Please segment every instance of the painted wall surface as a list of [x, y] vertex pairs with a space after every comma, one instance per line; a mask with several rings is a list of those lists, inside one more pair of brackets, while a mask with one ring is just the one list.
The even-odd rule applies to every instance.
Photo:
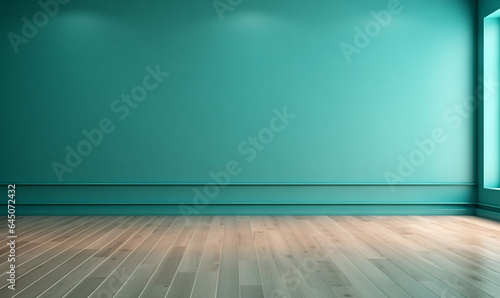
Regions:
[[[493, 218], [500, 219], [500, 190], [496, 189], [500, 187], [500, 136], [500, 108], [499, 103], [500, 99], [498, 86], [500, 65], [499, 61], [500, 37], [500, 14], [491, 15], [500, 10], [500, 1], [484, 0], [480, 0], [478, 10], [478, 73], [489, 79], [492, 83], [490, 87], [483, 90], [483, 95], [480, 99], [479, 104], [479, 129], [478, 133], [479, 139], [479, 182], [478, 209], [476, 214]], [[484, 19], [488, 16], [492, 16], [493, 18]]]
[[[1, 63], [5, 75], [1, 81], [2, 107], [0, 114], [0, 131], [4, 145], [0, 157], [0, 183], [85, 183], [255, 183], [274, 184], [371, 183], [383, 186], [366, 186], [358, 201], [382, 202], [394, 192], [385, 183], [441, 184], [455, 194], [455, 184], [460, 193], [452, 202], [469, 204], [475, 200], [471, 192], [476, 181], [476, 154], [475, 112], [466, 101], [474, 94], [477, 82], [471, 75], [475, 72], [475, 0], [412, 1], [408, 0], [306, 1], [134, 1], [40, 1], [4, 2], [0, 11]], [[341, 202], [354, 193], [342, 186], [330, 186], [327, 197], [304, 197], [297, 202]], [[279, 189], [283, 195], [294, 191], [284, 186], [252, 186], [261, 190]], [[397, 186], [402, 204], [410, 191]], [[172, 187], [160, 186], [170, 195], [177, 192]], [[44, 203], [38, 195], [26, 201]], [[228, 186], [235, 192], [244, 192], [237, 186]], [[415, 186], [411, 193], [429, 186]], [[373, 196], [373, 188], [384, 194]], [[178, 200], [192, 200], [181, 195]]]

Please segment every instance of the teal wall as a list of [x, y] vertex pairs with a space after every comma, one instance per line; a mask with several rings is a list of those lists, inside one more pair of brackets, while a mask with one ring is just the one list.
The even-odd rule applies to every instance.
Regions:
[[[0, 158], [0, 183], [18, 183], [18, 197], [26, 213], [88, 212], [101, 203], [111, 210], [149, 210], [174, 213], [179, 204], [200, 206], [195, 189], [206, 184], [227, 183], [223, 188], [212, 184], [212, 192], [203, 199], [203, 212], [222, 212], [213, 204], [232, 212], [290, 212], [312, 207], [311, 212], [390, 213], [470, 213], [476, 201], [476, 113], [467, 100], [475, 93], [475, 42], [476, 4], [473, 0], [413, 1], [408, 0], [306, 1], [156, 1], [48, 1], [46, 6], [33, 1], [3, 2], [0, 17], [2, 68], [8, 75], [0, 81], [2, 95], [0, 130], [4, 144]], [[364, 211], [362, 204], [374, 205]]]
[[479, 139], [479, 184], [478, 207], [476, 214], [492, 218], [500, 219], [500, 135], [500, 108], [499, 104], [500, 100], [498, 85], [500, 78], [499, 74], [500, 66], [500, 10], [500, 1], [484, 0], [480, 0], [478, 10], [479, 17], [478, 18], [478, 73], [493, 82], [490, 87], [480, 91], [479, 120], [479, 129], [478, 133]]

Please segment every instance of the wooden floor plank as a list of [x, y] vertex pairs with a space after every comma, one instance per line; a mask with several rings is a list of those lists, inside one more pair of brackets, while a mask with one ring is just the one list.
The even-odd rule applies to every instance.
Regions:
[[140, 297], [165, 297], [172, 282], [188, 246], [194, 234], [200, 219], [199, 217], [189, 217], [181, 232], [175, 240], [171, 249], [167, 253], [161, 263], [156, 269], [148, 283], [140, 295]]
[[310, 264], [309, 259], [306, 255], [299, 254], [293, 249], [297, 247], [286, 240], [287, 232], [290, 231], [290, 227], [285, 223], [283, 217], [272, 217], [274, 221], [273, 229], [268, 231], [271, 247], [279, 268], [281, 275], [283, 276], [291, 296], [292, 297], [312, 297], [313, 295], [311, 290], [309, 277], [314, 274], [316, 270], [309, 270]]
[[[424, 256], [433, 252], [411, 241], [386, 226], [386, 224], [382, 224], [378, 222], [373, 222], [369, 228], [370, 232], [383, 241], [394, 241], [390, 244], [399, 253], [412, 263], [414, 267], [410, 267], [410, 263], [406, 266], [401, 268], [410, 274], [416, 274], [421, 276], [413, 277], [426, 285], [430, 283], [423, 283], [423, 281], [428, 281], [436, 283], [436, 278], [439, 285], [440, 282], [446, 281], [444, 284], [453, 289], [459, 291], [460, 285], [456, 283], [450, 283], [447, 281], [458, 279], [462, 283], [467, 283], [459, 278], [454, 274], [456, 273], [444, 270], [439, 264], [436, 264]], [[472, 285], [468, 285], [468, 288], [473, 287]], [[425, 276], [425, 274], [429, 274], [429, 276]]]
[[72, 289], [106, 260], [107, 258], [103, 252], [107, 252], [110, 246], [114, 246], [115, 242], [119, 242], [128, 237], [129, 231], [142, 217], [118, 217], [114, 223], [113, 221], [114, 228], [106, 233], [103, 237], [92, 243], [87, 246], [87, 249], [97, 249], [98, 251], [90, 258], [81, 263], [80, 265], [63, 277], [56, 283], [52, 285], [39, 295], [39, 297], [62, 297]]
[[[381, 297], [387, 297], [380, 289], [380, 286], [370, 279], [371, 276], [362, 268], [360, 269], [355, 263], [361, 260], [363, 255], [360, 251], [349, 251], [349, 247], [346, 247], [342, 238], [335, 234], [329, 227], [324, 225], [320, 219], [316, 217], [312, 217], [309, 221], [311, 222], [311, 225], [306, 225], [315, 236], [313, 238], [316, 242], [316, 244], [322, 247], [332, 255], [336, 255], [333, 261], [337, 267], [339, 267], [344, 274], [362, 296]], [[338, 223], [332, 226], [338, 226]], [[380, 275], [374, 276], [379, 277]]]
[[[161, 218], [157, 217], [145, 217], [136, 223], [130, 230], [125, 241], [117, 241], [118, 245], [114, 246], [112, 251], [105, 255], [96, 254], [96, 256], [104, 256], [108, 258], [86, 277], [74, 288], [68, 293], [68, 297], [90, 297], [102, 282], [112, 276], [120, 265], [130, 254], [161, 222]], [[109, 295], [108, 291], [113, 292], [107, 288], [103, 290], [102, 295]], [[123, 271], [118, 271], [113, 277], [120, 275], [122, 275]], [[94, 281], [99, 280], [102, 278], [101, 283], [97, 284]], [[111, 294], [113, 295], [119, 289], [117, 289]]]
[[[497, 284], [482, 280], [473, 275], [469, 274], [469, 271], [455, 262], [455, 260], [446, 258], [438, 251], [427, 247], [425, 241], [420, 241], [418, 236], [414, 234], [403, 235], [399, 235], [394, 231], [390, 231], [394, 225], [390, 222], [385, 223], [377, 223], [380, 230], [382, 226], [385, 227], [385, 234], [393, 234], [401, 239], [409, 243], [409, 247], [419, 247], [419, 249], [414, 252], [423, 259], [444, 271], [450, 280], [457, 280], [457, 282], [449, 284], [459, 291], [464, 292], [463, 288], [465, 288], [470, 294], [480, 292], [485, 297], [490, 296], [495, 297], [497, 293], [500, 293], [500, 289]], [[434, 233], [437, 241], [439, 237], [445, 237], [438, 232]], [[431, 226], [436, 226], [433, 222]]]
[[255, 248], [250, 221], [248, 216], [241, 216], [237, 218], [238, 249], [238, 251], [239, 283], [241, 287], [246, 286], [261, 286], [259, 287], [255, 287], [247, 288], [247, 291], [253, 291], [250, 289], [262, 289], [262, 283], [260, 277], [257, 258]]
[[[43, 223], [43, 222], [56, 220], [59, 217], [55, 216], [51, 217], [43, 216], [15, 216], [15, 231], [16, 235], [25, 235], [29, 232], [38, 229], [39, 225]], [[1, 229], [0, 236], [4, 238], [9, 234], [7, 229]]]
[[[290, 297], [290, 293], [281, 273], [277, 262], [273, 254], [271, 247], [268, 231], [261, 231], [259, 230], [254, 232], [254, 241], [257, 254], [257, 258], [259, 266], [259, 270], [261, 278], [264, 297]], [[256, 218], [251, 220], [257, 220]]]
[[[290, 228], [290, 233], [288, 237], [289, 245], [293, 248], [292, 252], [301, 262], [300, 270], [306, 277], [306, 281], [310, 286], [314, 296], [320, 296], [329, 295], [332, 297], [344, 286], [352, 286], [352, 284], [342, 272], [332, 261], [327, 251], [320, 248], [310, 236], [300, 223], [303, 219], [294, 220], [292, 217], [285, 217], [286, 222]], [[352, 288], [348, 288], [343, 295], [356, 296]], [[286, 236], [286, 231], [280, 229]], [[333, 287], [336, 286], [336, 292]]]
[[90, 245], [94, 242], [99, 241], [112, 232], [117, 225], [117, 218], [107, 218], [103, 221], [96, 221], [97, 224], [102, 224], [101, 229], [94, 232], [90, 241], [82, 240], [69, 249], [62, 252], [55, 257], [47, 260], [43, 263], [32, 270], [27, 274], [18, 279], [17, 284], [21, 287], [20, 291], [15, 294], [21, 297], [32, 297], [41, 294], [47, 287], [47, 285], [52, 285], [65, 275], [97, 252], [98, 250]]
[[[81, 230], [75, 233], [71, 237], [62, 239], [58, 241], [51, 241], [44, 246], [43, 250], [40, 254], [25, 262], [20, 262], [16, 265], [17, 271], [17, 280], [22, 284], [24, 283], [29, 284], [35, 281], [46, 273], [47, 268], [51, 268], [52, 264], [61, 262], [57, 257], [61, 255], [63, 259], [75, 255], [74, 250], [78, 251], [85, 247], [86, 239], [89, 237], [103, 234], [106, 231], [100, 227], [96, 229], [91, 229], [100, 223], [107, 220], [109, 218], [101, 218], [97, 221], [91, 222]], [[0, 290], [0, 294], [6, 289], [6, 285], [3, 285]]]
[[236, 217], [227, 217], [227, 220], [225, 224], [224, 237], [222, 247], [218, 284], [216, 297], [221, 298], [228, 297], [232, 297], [236, 298], [240, 297], [239, 281], [238, 252], [238, 243], [237, 230]]
[[219, 276], [220, 262], [221, 256], [225, 222], [222, 216], [215, 216], [212, 222], [203, 254], [201, 258], [200, 266], [195, 280], [191, 297], [194, 298], [206, 298], [204, 297], [212, 298], [216, 297], [218, 277]]
[[[52, 222], [58, 227], [47, 232], [43, 232], [41, 236], [31, 240], [26, 240], [27, 242], [16, 243], [16, 247], [19, 253], [16, 255], [22, 259], [26, 262], [39, 255], [41, 251], [46, 251], [53, 247], [53, 243], [57, 243], [69, 238], [76, 233], [74, 231], [81, 231], [87, 227], [95, 225], [95, 218], [91, 217], [81, 217], [79, 218], [75, 218], [69, 221], [61, 222]], [[0, 264], [0, 270], [4, 270], [9, 265], [5, 262]], [[98, 218], [102, 220], [105, 218]]]
[[[123, 285], [150, 251], [158, 242], [165, 231], [168, 230], [175, 218], [171, 217], [157, 217], [151, 222], [151, 226], [155, 229], [148, 235], [145, 238], [137, 237], [138, 243], [134, 250], [133, 243], [131, 243], [130, 248], [132, 251], [126, 258], [95, 290], [89, 297], [99, 297], [112, 295], [116, 297], [116, 294]], [[144, 234], [146, 233], [151, 229], [147, 228], [140, 231], [138, 234]], [[123, 251], [128, 248], [126, 246], [122, 246], [119, 250]], [[114, 258], [118, 258], [115, 254]], [[154, 227], [157, 223], [159, 224], [155, 227]]]
[[242, 285], [241, 288], [241, 298], [264, 298], [263, 290], [261, 285]]
[[167, 298], [184, 297], [190, 298], [196, 277], [196, 274], [199, 268], [202, 255], [208, 234], [211, 225], [212, 217], [202, 217], [194, 234], [193, 233], [193, 238], [188, 246], [174, 278], [172, 284], [169, 288], [166, 296]]
[[[322, 297], [497, 297], [500, 292], [500, 223], [471, 216], [201, 216], [123, 216], [119, 217], [83, 216], [37, 216], [33, 217], [19, 217], [16, 221], [20, 239], [17, 253], [16, 292], [8, 291], [6, 280], [0, 283], [0, 297], [125, 297], [129, 298], [144, 297], [229, 298]], [[8, 264], [5, 258], [0, 260], [0, 269], [5, 270]]]
[[[50, 220], [50, 216], [46, 218], [49, 220], [45, 220], [38, 225], [36, 229], [32, 229], [30, 232], [22, 233], [17, 234], [17, 244], [19, 249], [23, 247], [28, 244], [39, 243], [43, 243], [42, 239], [49, 237], [50, 239], [50, 235], [57, 235], [58, 230], [63, 228], [67, 223], [77, 220], [87, 220], [84, 218], [70, 217], [66, 217], [58, 218], [54, 220]], [[7, 254], [7, 247], [0, 247], [0, 259], [3, 264], [4, 258]], [[25, 251], [27, 249], [22, 249]]]
[[149, 280], [160, 264], [167, 253], [171, 248], [175, 240], [183, 229], [186, 222], [186, 219], [182, 217], [175, 217], [175, 219], [170, 227], [165, 232], [159, 242], [153, 248], [137, 268], [131, 274], [128, 279], [118, 291], [115, 297], [131, 297], [129, 298], [139, 297]]

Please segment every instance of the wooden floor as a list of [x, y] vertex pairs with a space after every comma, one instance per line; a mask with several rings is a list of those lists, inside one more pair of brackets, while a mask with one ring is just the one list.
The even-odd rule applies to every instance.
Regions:
[[[225, 297], [229, 298], [294, 297], [500, 297], [500, 223], [474, 217], [422, 217], [418, 216], [396, 217], [265, 216], [163, 217], [87, 217], [37, 217], [21, 217], [17, 221], [16, 291], [8, 290], [5, 273], [8, 269], [6, 244], [0, 247], [1, 297]], [[6, 230], [1, 234], [6, 239]]]

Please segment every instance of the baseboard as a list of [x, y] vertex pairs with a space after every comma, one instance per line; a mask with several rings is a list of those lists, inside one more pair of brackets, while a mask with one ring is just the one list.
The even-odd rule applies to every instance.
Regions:
[[65, 205], [56, 204], [52, 205], [16, 205], [16, 215], [191, 215], [288, 215], [474, 215], [474, 204], [433, 204], [429, 205], [415, 204], [382, 204], [360, 205], [355, 204], [329, 205], [317, 204], [313, 205], [297, 204], [293, 205], [281, 204], [254, 204], [246, 205], [242, 204], [232, 205], [220, 204], [216, 205], [183, 205], [173, 204], [151, 205], [131, 205], [117, 204], [109, 205], [105, 204], [91, 205], [87, 204], [83, 205], [69, 204]]
[[496, 206], [487, 204], [478, 203], [475, 211], [475, 215], [486, 218], [495, 220], [500, 221], [500, 206]]
[[212, 185], [208, 186], [174, 185], [29, 185], [17, 185], [16, 190], [16, 214], [21, 215], [190, 215], [371, 215], [473, 215], [476, 201], [477, 187], [472, 185], [399, 185], [392, 188], [386, 185], [236, 185], [224, 186]]
[[318, 185], [310, 186], [278, 185], [259, 186], [243, 185], [219, 186], [215, 185], [201, 186], [170, 186], [104, 185], [95, 186], [77, 185], [70, 186], [56, 185], [45, 186], [39, 185], [18, 185], [16, 189], [16, 197], [19, 203], [36, 205], [51, 204], [67, 205], [72, 204], [82, 205], [89, 204], [134, 204], [138, 205], [187, 204], [223, 204], [228, 205], [249, 204], [323, 204], [327, 205], [336, 204], [450, 204], [476, 203], [477, 187], [469, 185], [410, 185], [390, 187], [386, 185], [346, 186], [324, 186]]

